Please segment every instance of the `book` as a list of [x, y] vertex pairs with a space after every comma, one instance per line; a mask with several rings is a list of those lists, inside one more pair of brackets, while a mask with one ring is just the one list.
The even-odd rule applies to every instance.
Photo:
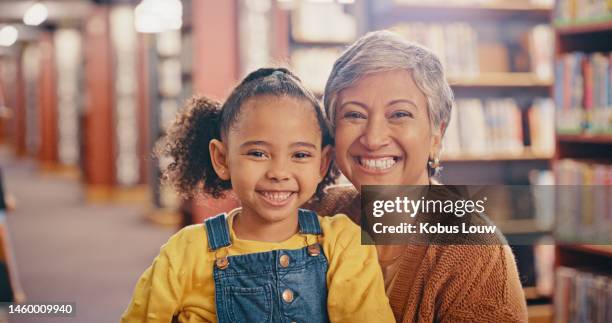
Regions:
[[607, 273], [596, 271], [588, 268], [580, 269], [561, 266], [557, 268], [555, 275], [557, 283], [554, 294], [555, 322], [581, 322], [606, 323], [612, 321], [612, 277]]
[[555, 175], [556, 193], [556, 201], [555, 206], [557, 217], [555, 234], [559, 240], [563, 241], [581, 243], [594, 243], [605, 244], [612, 243], [610, 235], [612, 231], [612, 165], [594, 162], [581, 161], [570, 159], [560, 159], [553, 164], [553, 170]]
[[612, 2], [608, 0], [556, 0], [553, 12], [553, 16], [556, 24], [582, 23], [607, 19], [612, 19]]
[[611, 80], [612, 70], [611, 65], [612, 53], [594, 53], [588, 54], [575, 52], [563, 55], [555, 63], [555, 101], [557, 108], [557, 129], [559, 133], [612, 133], [612, 93]]
[[455, 105], [451, 111], [451, 118], [443, 141], [444, 157], [468, 156], [485, 158], [498, 155], [509, 156], [517, 156], [529, 150], [538, 154], [552, 154], [555, 146], [554, 127], [554, 104], [550, 98], [539, 98], [535, 99], [528, 113], [531, 142], [531, 148], [526, 144], [527, 140], [523, 135], [523, 125], [521, 109], [513, 98], [491, 98], [483, 100], [473, 98], [469, 99], [457, 99]]
[[480, 75], [478, 36], [476, 31], [471, 25], [462, 22], [446, 23], [426, 23], [417, 22], [413, 23], [401, 23], [389, 28], [393, 31], [401, 35], [407, 40], [417, 43], [428, 48], [437, 55], [445, 68], [445, 72], [449, 78], [472, 78]]

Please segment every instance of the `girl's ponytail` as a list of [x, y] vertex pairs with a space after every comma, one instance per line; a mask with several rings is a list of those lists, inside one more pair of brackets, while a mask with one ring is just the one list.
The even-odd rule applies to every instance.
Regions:
[[204, 97], [194, 97], [189, 102], [187, 106], [177, 117], [173, 124], [169, 127], [167, 135], [158, 143], [155, 153], [159, 159], [170, 157], [171, 161], [162, 171], [164, 181], [168, 183], [181, 195], [185, 198], [193, 197], [201, 192], [209, 194], [216, 198], [224, 191], [231, 187], [231, 182], [222, 180], [215, 173], [209, 153], [209, 142], [213, 139], [220, 139], [220, 127], [221, 105], [217, 102]]

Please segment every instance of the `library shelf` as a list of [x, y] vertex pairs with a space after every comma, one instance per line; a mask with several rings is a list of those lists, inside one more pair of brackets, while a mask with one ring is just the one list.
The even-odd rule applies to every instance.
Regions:
[[541, 304], [537, 305], [529, 305], [527, 309], [528, 311], [528, 321], [531, 323], [549, 323], [553, 321], [553, 306], [549, 304]]
[[380, 9], [379, 16], [384, 16], [393, 21], [397, 21], [403, 18], [410, 18], [414, 17], [422, 19], [427, 17], [433, 20], [438, 19], [453, 19], [457, 20], [473, 18], [484, 19], [512, 19], [525, 20], [548, 21], [552, 10], [550, 6], [533, 5], [528, 3], [523, 3], [516, 1], [503, 1], [487, 4], [457, 4], [451, 5], [443, 3], [428, 3], [422, 1], [411, 3], [397, 3], [387, 8]]
[[[560, 23], [555, 24], [557, 58], [562, 59], [563, 55], [575, 52], [589, 53], [602, 52], [608, 52], [612, 49], [612, 45], [609, 41], [612, 34], [612, 17], [604, 18], [594, 18], [590, 21], [574, 21], [566, 24]], [[555, 261], [556, 275], [563, 275], [563, 271], [559, 271], [560, 267], [572, 268], [578, 271], [597, 272], [610, 272], [612, 268], [612, 245], [598, 245], [574, 243], [570, 241], [557, 241], [555, 248]], [[612, 159], [612, 149], [608, 149], [612, 144], [612, 134], [591, 134], [587, 133], [569, 134], [558, 131], [556, 139], [557, 143], [557, 152], [554, 159], [556, 161], [567, 159], [595, 160], [599, 163], [608, 164]], [[555, 279], [555, 291], [559, 291], [559, 296], [554, 298], [555, 314], [558, 318], [568, 315], [583, 315], [592, 311], [579, 308], [567, 309], [568, 301], [576, 299], [582, 295], [575, 290], [563, 289], [566, 285], [559, 279]], [[575, 275], [574, 277], [566, 277], [570, 283], [577, 284]], [[589, 287], [583, 287], [586, 293], [590, 293], [594, 290]], [[599, 220], [598, 226], [608, 224], [603, 220]], [[564, 82], [561, 78], [558, 82]], [[590, 305], [595, 306], [595, 302]]]
[[612, 145], [612, 134], [599, 135], [583, 134], [579, 134], [575, 135], [558, 135], [557, 138], [559, 142], [565, 144], [570, 143], [582, 143], [599, 144]]
[[535, 161], [544, 160], [548, 161], [552, 158], [552, 154], [538, 154], [530, 152], [525, 152], [518, 154], [499, 154], [483, 156], [479, 155], [461, 155], [449, 156], [446, 158], [443, 157], [442, 162], [494, 162], [517, 161]]
[[592, 22], [579, 23], [563, 24], [557, 25], [556, 31], [561, 37], [569, 35], [575, 35], [595, 33], [612, 33], [612, 19], [605, 20]]
[[509, 219], [498, 221], [494, 221], [495, 224], [500, 230], [504, 235], [516, 235], [521, 234], [540, 235], [549, 234], [551, 231], [540, 227], [540, 226], [533, 217], [528, 219]]
[[561, 244], [557, 246], [558, 248], [586, 253], [595, 256], [601, 256], [609, 258], [612, 258], [612, 245], [599, 245], [577, 244]]
[[453, 87], [495, 87], [499, 88], [510, 87], [550, 87], [553, 83], [553, 79], [543, 79], [539, 78], [533, 73], [511, 72], [513, 73], [485, 73], [472, 77], [449, 77], [448, 80], [452, 88]]
[[296, 38], [292, 37], [291, 40], [290, 45], [297, 47], [345, 47], [351, 44], [351, 42], [335, 41], [328, 41], [312, 40]]

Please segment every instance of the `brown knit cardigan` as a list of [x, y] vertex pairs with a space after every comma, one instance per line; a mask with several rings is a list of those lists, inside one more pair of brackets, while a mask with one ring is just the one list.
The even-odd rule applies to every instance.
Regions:
[[[387, 292], [397, 322], [527, 322], [527, 311], [524, 293], [520, 282], [514, 257], [510, 248], [506, 245], [433, 245], [427, 246], [407, 245], [397, 258], [390, 261], [400, 263], [384, 264], [383, 269], [386, 283], [392, 280]], [[360, 205], [358, 192], [353, 187], [331, 187], [321, 202], [309, 204], [305, 207], [313, 209], [323, 216], [341, 213], [347, 214], [354, 222], [359, 223]], [[395, 265], [394, 277], [389, 277], [384, 268]], [[380, 251], [387, 246], [378, 246]]]

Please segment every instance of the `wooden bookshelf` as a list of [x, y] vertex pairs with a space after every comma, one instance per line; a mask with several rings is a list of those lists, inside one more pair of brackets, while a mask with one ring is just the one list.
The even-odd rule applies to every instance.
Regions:
[[612, 33], [612, 16], [603, 20], [595, 21], [588, 21], [581, 23], [577, 23], [557, 24], [557, 28], [556, 28], [558, 35], [562, 36], [573, 35], [578, 35], [596, 33]]
[[600, 135], [579, 134], [577, 135], [558, 135], [557, 138], [559, 142], [564, 143], [581, 143], [579, 144], [586, 143], [597, 144], [612, 145], [612, 134]]
[[[506, 0], [494, 3], [474, 4], [427, 3], [426, 1], [422, 1], [410, 3], [397, 3], [389, 8], [381, 8], [377, 10], [377, 15], [384, 16], [390, 21], [397, 22], [403, 19], [438, 20], [466, 20], [470, 19], [487, 20], [496, 20], [500, 19], [511, 20], [519, 20], [548, 21], [551, 13], [552, 8], [547, 6], [533, 5], [527, 2]], [[383, 25], [375, 25], [378, 27], [387, 27]]]
[[291, 39], [290, 46], [297, 48], [306, 47], [345, 47], [349, 45], [350, 45], [350, 43], [338, 41], [323, 41], [303, 39], [297, 39], [293, 37]]
[[548, 160], [552, 158], [552, 154], [538, 154], [527, 151], [519, 154], [507, 154], [479, 155], [459, 155], [449, 156], [446, 158], [443, 157], [442, 162], [495, 162], [518, 161], [533, 161]]
[[[609, 52], [612, 48], [612, 16], [583, 20], [555, 23], [556, 39], [556, 54], [559, 59], [565, 54], [575, 52], [589, 53], [600, 52]], [[578, 269], [588, 268], [588, 271], [608, 273], [612, 271], [612, 245], [595, 245], [575, 243], [571, 241], [558, 241], [555, 250], [555, 269], [562, 266]], [[595, 160], [604, 164], [612, 161], [612, 134], [589, 134], [585, 133], [575, 134], [557, 133], [557, 151], [555, 156], [556, 160], [566, 159]], [[557, 275], [555, 289], [559, 297], [556, 301], [555, 308], [563, 311], [555, 314], [558, 320], [563, 320], [568, 315], [576, 315], [575, 311], [582, 312], [580, 308], [573, 308], [565, 312], [570, 298], [580, 297], [575, 290], [562, 287], [572, 278], [568, 278], [562, 283]], [[588, 308], [587, 312], [596, 311], [592, 307]], [[587, 306], [594, 306], [592, 302]], [[556, 82], [565, 82], [561, 79]], [[564, 271], [557, 271], [558, 274]], [[571, 283], [576, 284], [575, 280]]]
[[532, 73], [517, 73], [489, 73], [483, 74], [473, 77], [451, 78], [447, 79], [452, 87], [487, 87], [502, 88], [509, 87], [513, 88], [528, 87], [542, 87], [549, 88], [553, 83], [553, 79], [541, 79]]
[[596, 256], [607, 257], [612, 258], [612, 245], [596, 245], [574, 244], [569, 244], [567, 245], [560, 245], [557, 247], [564, 249], [576, 251]]
[[541, 228], [537, 222], [531, 218], [529, 219], [509, 219], [495, 222], [496, 226], [500, 229], [502, 233], [506, 235], [529, 234], [540, 234], [542, 235], [550, 233], [550, 229]]

